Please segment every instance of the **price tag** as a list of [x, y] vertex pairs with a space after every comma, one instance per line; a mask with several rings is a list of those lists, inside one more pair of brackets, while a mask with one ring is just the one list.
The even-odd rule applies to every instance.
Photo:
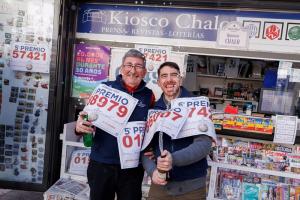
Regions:
[[94, 91], [90, 97], [87, 104], [84, 109], [93, 120], [93, 124], [97, 127], [111, 134], [116, 137], [118, 133], [120, 133], [125, 126], [134, 109], [138, 102], [138, 100], [130, 95], [126, 93], [103, 84], [100, 84]]
[[120, 134], [118, 134], [118, 144], [120, 160], [122, 169], [138, 167], [139, 161], [140, 154], [143, 138], [145, 131], [145, 126], [146, 122], [144, 121], [137, 121], [133, 122], [128, 122], [126, 126]]
[[214, 125], [212, 121], [212, 116], [211, 111], [209, 105], [209, 99], [206, 97], [201, 96], [201, 97], [179, 98], [175, 99], [171, 101], [171, 107], [179, 107], [177, 106], [189, 108], [188, 115], [188, 117], [179, 133], [176, 138], [177, 139], [191, 136], [204, 134], [209, 136], [215, 140], [216, 142], [216, 135]]
[[24, 71], [38, 72], [49, 73], [50, 55], [49, 49], [46, 45], [38, 44], [16, 43], [14, 43], [11, 53], [11, 57], [10, 66], [13, 70]]
[[88, 165], [89, 161], [90, 149], [86, 149], [88, 150], [76, 150], [72, 152], [72, 154], [70, 164], [69, 173], [86, 176], [86, 172]]

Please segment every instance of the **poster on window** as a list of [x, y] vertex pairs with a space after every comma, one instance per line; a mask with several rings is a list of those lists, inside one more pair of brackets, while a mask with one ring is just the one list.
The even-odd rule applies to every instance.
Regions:
[[98, 84], [102, 82], [107, 80], [108, 76], [108, 70], [110, 55], [110, 48], [106, 46], [97, 45], [91, 44], [76, 44], [75, 47], [73, 70], [72, 85], [72, 97], [83, 98], [88, 98]]
[[12, 44], [11, 53], [10, 67], [12, 70], [21, 71], [38, 72], [45, 73], [49, 73], [50, 58], [50, 54], [51, 54], [49, 50], [48, 45], [44, 44], [32, 44], [20, 42], [15, 42], [17, 43]]

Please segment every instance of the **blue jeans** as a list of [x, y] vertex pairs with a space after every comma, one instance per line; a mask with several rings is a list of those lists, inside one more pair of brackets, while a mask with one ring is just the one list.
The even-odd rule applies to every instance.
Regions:
[[90, 160], [89, 165], [87, 171], [88, 183], [90, 187], [90, 200], [115, 200], [115, 193], [117, 196], [117, 200], [141, 200], [142, 195], [141, 186], [143, 178], [144, 172], [143, 168], [140, 166], [136, 168], [128, 169], [121, 169], [119, 165], [105, 164]]

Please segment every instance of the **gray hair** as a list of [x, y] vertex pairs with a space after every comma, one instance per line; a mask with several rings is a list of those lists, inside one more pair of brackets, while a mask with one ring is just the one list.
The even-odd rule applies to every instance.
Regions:
[[146, 59], [144, 55], [144, 54], [139, 51], [135, 49], [131, 49], [125, 53], [122, 59], [122, 63], [124, 63], [125, 59], [128, 57], [132, 57], [139, 58], [143, 60], [144, 66], [146, 66]]

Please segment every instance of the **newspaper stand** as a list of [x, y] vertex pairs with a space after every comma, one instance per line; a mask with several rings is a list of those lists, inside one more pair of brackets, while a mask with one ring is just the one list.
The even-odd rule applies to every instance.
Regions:
[[[281, 150], [275, 151], [270, 150], [267, 156], [270, 159], [259, 160], [273, 169], [256, 165], [259, 159], [255, 160], [255, 156], [246, 157], [245, 159], [250, 159], [255, 163], [250, 165], [249, 160], [245, 161], [240, 160], [243, 164], [233, 163], [231, 161], [237, 159], [239, 152], [230, 152], [229, 148], [235, 149], [241, 143], [248, 144], [248, 148], [253, 144], [259, 144], [267, 146], [269, 145], [270, 149], [275, 145], [272, 141], [261, 140], [239, 137], [222, 135], [218, 135], [219, 139], [235, 141], [237, 142], [230, 143], [234, 145], [227, 145], [220, 147], [223, 145], [217, 145], [217, 153], [214, 153], [215, 161], [209, 160], [208, 164], [211, 168], [210, 172], [209, 183], [209, 188], [207, 198], [211, 200], [232, 199], [247, 199], [250, 192], [257, 188], [257, 197], [253, 199], [264, 199], [264, 196], [269, 195], [263, 190], [267, 187], [263, 181], [264, 177], [272, 177], [274, 179], [278, 180], [274, 187], [274, 195], [278, 195], [279, 192], [283, 200], [287, 197], [282, 197], [288, 193], [292, 199], [296, 199], [291, 195], [300, 195], [298, 190], [300, 189], [299, 183], [300, 181], [300, 166], [298, 162], [300, 161], [299, 150], [299, 145], [285, 145]], [[281, 168], [276, 168], [276, 163], [282, 162], [277, 160], [280, 157], [284, 158], [285, 155], [288, 158], [282, 163], [286, 163], [286, 169]], [[249, 177], [255, 177], [262, 181], [257, 183], [249, 181]], [[220, 151], [225, 159], [220, 161]], [[293, 153], [286, 153], [287, 151], [292, 149]], [[225, 173], [224, 181], [222, 183], [222, 178]], [[291, 161], [294, 156], [297, 160]], [[287, 191], [283, 191], [286, 186]], [[296, 188], [296, 192], [292, 190]], [[255, 154], [258, 152], [252, 152]], [[237, 181], [239, 179], [242, 181]], [[292, 194], [294, 192], [297, 194]]]
[[[89, 200], [89, 187], [87, 183], [86, 170], [90, 149], [83, 146], [82, 137], [74, 135], [75, 126], [75, 122], [71, 122], [64, 125], [64, 129], [62, 135], [61, 133], [60, 138], [63, 142], [62, 154], [61, 159], [61, 164], [60, 179], [53, 185], [44, 193], [44, 200], [53, 200], [64, 199]], [[81, 153], [85, 151], [85, 154]], [[78, 157], [79, 154], [82, 157]]]

